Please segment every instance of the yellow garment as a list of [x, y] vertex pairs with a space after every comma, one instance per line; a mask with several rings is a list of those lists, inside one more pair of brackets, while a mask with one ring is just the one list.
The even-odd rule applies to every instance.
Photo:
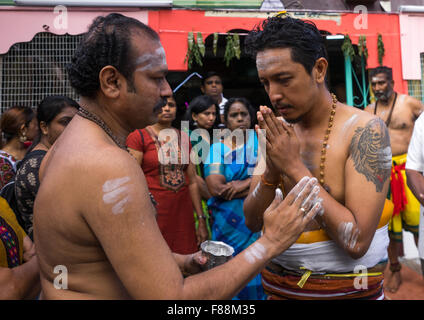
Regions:
[[[10, 250], [16, 250], [16, 256], [18, 264], [22, 264], [23, 260], [23, 239], [25, 238], [26, 234], [19, 224], [14, 213], [7, 202], [4, 198], [0, 197], [0, 267], [14, 267], [9, 265], [7, 257], [11, 257]], [[10, 228], [17, 238], [17, 244], [13, 239], [9, 238], [10, 232]], [[7, 253], [9, 249], [9, 256]]]
[[[296, 242], [296, 243], [300, 243], [305, 244], [331, 240], [323, 228], [318, 230], [303, 232]], [[377, 230], [384, 226], [388, 223], [392, 215], [393, 208], [393, 204], [390, 200], [386, 199], [382, 214], [378, 225]]]
[[[407, 202], [406, 207], [404, 211], [400, 212], [400, 214], [393, 217], [392, 218], [389, 223], [389, 234], [391, 239], [398, 241], [402, 241], [402, 229], [412, 232], [414, 235], [418, 236], [418, 230], [420, 214], [420, 204], [413, 194], [411, 190], [405, 185], [406, 194]], [[394, 156], [392, 158], [392, 162], [394, 162], [398, 165], [405, 163], [407, 158], [407, 153], [402, 155]], [[402, 170], [401, 173], [406, 184], [406, 175], [405, 170]], [[391, 200], [393, 195], [390, 195]]]

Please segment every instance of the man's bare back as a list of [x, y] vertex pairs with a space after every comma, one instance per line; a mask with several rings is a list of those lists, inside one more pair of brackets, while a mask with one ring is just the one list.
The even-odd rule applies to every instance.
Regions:
[[[91, 200], [97, 198], [102, 195], [102, 186], [106, 181], [99, 181], [97, 172], [101, 168], [113, 168], [114, 159], [119, 159], [123, 161], [120, 165], [125, 165], [125, 160], [130, 162], [132, 160], [126, 152], [113, 146], [99, 135], [98, 128], [95, 124], [77, 117], [69, 126], [45, 158], [40, 169], [41, 186], [37, 196], [35, 221], [37, 240], [37, 252], [40, 252], [39, 257], [43, 287], [43, 296], [47, 299], [120, 299], [129, 297], [127, 292], [118, 278], [97, 238], [93, 231], [87, 223], [87, 214], [93, 214]], [[68, 272], [67, 277], [67, 290], [61, 290], [61, 285], [54, 279], [61, 279], [62, 274], [54, 273], [56, 266], [65, 266]], [[80, 132], [92, 132], [93, 139], [88, 143], [81, 138]], [[112, 226], [106, 226], [110, 233], [108, 237], [114, 237], [116, 232], [126, 233]], [[122, 250], [129, 250], [130, 245]], [[102, 149], [101, 156], [97, 151]], [[75, 180], [75, 175], [81, 178]], [[114, 174], [113, 170], [110, 175]]]

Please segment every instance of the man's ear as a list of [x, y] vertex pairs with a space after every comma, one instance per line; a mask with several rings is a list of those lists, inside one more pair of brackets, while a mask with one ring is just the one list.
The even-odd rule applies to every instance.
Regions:
[[120, 94], [122, 87], [124, 77], [122, 75], [115, 67], [109, 65], [104, 67], [99, 73], [99, 77], [100, 89], [105, 96], [111, 98], [118, 98]]
[[202, 84], [200, 88], [202, 92], [204, 94], [205, 94], [205, 90], [203, 85]]
[[325, 77], [327, 72], [328, 66], [328, 62], [325, 58], [321, 57], [322, 58], [317, 59], [315, 63], [315, 65], [313, 69], [313, 75], [317, 83], [324, 83], [325, 81]]

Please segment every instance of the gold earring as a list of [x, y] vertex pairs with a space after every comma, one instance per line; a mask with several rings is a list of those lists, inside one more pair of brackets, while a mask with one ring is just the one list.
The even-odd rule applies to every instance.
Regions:
[[22, 143], [26, 142], [27, 140], [26, 134], [24, 132], [19, 138]]

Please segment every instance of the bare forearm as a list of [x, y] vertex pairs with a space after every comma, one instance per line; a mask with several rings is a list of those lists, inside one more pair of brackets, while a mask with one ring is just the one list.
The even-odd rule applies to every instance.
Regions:
[[201, 203], [201, 199], [197, 183], [190, 183], [189, 188], [189, 190], [195, 212], [199, 215], [203, 215], [203, 213]]
[[40, 291], [40, 284], [39, 271], [37, 259], [35, 255], [31, 260], [19, 266], [9, 270], [10, 274], [6, 282], [0, 281], [1, 286], [0, 291], [0, 299], [33, 299], [37, 296]]
[[407, 183], [408, 186], [418, 201], [424, 206], [424, 176], [419, 172], [414, 170], [408, 169], [406, 169]]
[[[214, 268], [210, 270], [184, 279], [184, 284], [182, 290], [182, 299], [193, 299], [197, 300], [210, 299], [230, 299], [236, 295], [241, 289], [263, 269], [265, 265], [274, 255], [272, 254], [266, 239], [262, 238], [254, 244], [223, 265]], [[259, 253], [255, 251], [258, 245], [265, 250]], [[252, 255], [252, 249], [257, 255]]]
[[265, 185], [259, 180], [258, 182], [259, 177], [256, 177], [253, 183], [256, 184], [251, 186], [249, 193], [245, 199], [243, 208], [245, 217], [246, 225], [251, 231], [256, 232], [260, 231], [263, 225], [263, 214], [275, 197], [275, 187]]
[[207, 200], [212, 197], [206, 184], [206, 183], [202, 177], [198, 176], [197, 175], [196, 181], [198, 185], [201, 198], [205, 200]]

